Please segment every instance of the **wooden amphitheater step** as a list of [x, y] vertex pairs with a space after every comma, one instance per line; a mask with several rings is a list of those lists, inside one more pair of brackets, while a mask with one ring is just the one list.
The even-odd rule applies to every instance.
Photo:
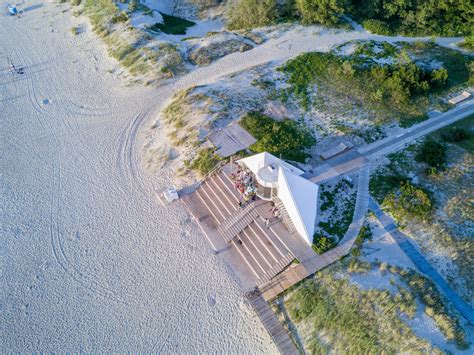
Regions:
[[218, 231], [226, 242], [229, 242], [242, 231], [259, 216], [257, 212], [253, 203], [251, 203], [243, 208], [235, 211], [234, 213], [218, 226]]
[[259, 286], [265, 284], [278, 274], [282, 272], [294, 259], [296, 257], [290, 253], [289, 253], [284, 257], [275, 265], [270, 269], [266, 271], [266, 273], [262, 276], [260, 278]]

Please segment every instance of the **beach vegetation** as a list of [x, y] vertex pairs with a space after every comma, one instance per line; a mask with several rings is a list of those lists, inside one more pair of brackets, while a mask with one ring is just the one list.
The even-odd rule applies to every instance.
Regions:
[[310, 156], [305, 150], [311, 147], [317, 142], [309, 129], [302, 124], [290, 119], [276, 120], [259, 112], [248, 112], [240, 121], [240, 125], [252, 135], [256, 138], [257, 142], [250, 147], [251, 150], [257, 153], [266, 151], [274, 155], [290, 161], [303, 162]]
[[148, 27], [148, 30], [155, 32], [162, 32], [167, 34], [176, 35], [182, 35], [186, 34], [187, 29], [195, 25], [195, 22], [181, 18], [176, 16], [168, 15], [164, 13], [160, 12], [163, 19], [163, 23], [156, 23], [153, 25]]
[[335, 241], [331, 238], [319, 233], [315, 233], [313, 237], [312, 249], [318, 254], [322, 254], [327, 251], [335, 247], [336, 245]]
[[227, 27], [232, 30], [249, 29], [266, 26], [275, 23], [278, 17], [277, 0], [238, 0], [229, 6], [227, 15], [228, 19]]
[[[413, 318], [417, 311], [417, 305], [416, 298], [409, 288], [399, 285], [397, 293], [392, 294], [387, 290], [372, 289], [364, 290], [353, 284], [345, 277], [340, 277], [341, 273], [351, 268], [352, 272], [365, 273], [373, 267], [367, 262], [346, 259], [317, 273], [313, 279], [308, 279], [291, 290], [285, 297], [285, 307], [288, 312], [289, 320], [297, 330], [304, 340], [305, 352], [316, 354], [337, 353], [363, 354], [380, 353], [397, 353], [401, 352], [416, 353], [437, 353], [428, 342], [418, 337], [409, 326], [405, 323], [404, 318]], [[338, 277], [333, 276], [337, 273]]]
[[388, 194], [385, 198], [382, 205], [383, 207], [388, 209], [391, 214], [398, 220], [403, 220], [407, 218], [421, 220], [425, 221], [430, 219], [434, 206], [432, 199], [427, 191], [407, 181], [401, 184], [400, 188]]
[[185, 166], [189, 169], [196, 171], [202, 176], [205, 176], [213, 170], [223, 159], [215, 153], [215, 148], [204, 148], [198, 151], [197, 156], [193, 159], [185, 161]]
[[430, 137], [424, 140], [423, 143], [418, 146], [416, 155], [415, 157], [418, 162], [423, 162], [427, 164], [430, 168], [434, 168], [438, 169], [442, 168], [445, 164], [446, 158], [446, 146]]

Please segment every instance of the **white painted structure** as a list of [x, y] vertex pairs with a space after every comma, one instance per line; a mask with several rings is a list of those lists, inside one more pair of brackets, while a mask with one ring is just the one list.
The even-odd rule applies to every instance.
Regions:
[[241, 165], [249, 169], [255, 176], [257, 188], [257, 196], [266, 200], [272, 200], [277, 197], [283, 204], [296, 230], [305, 240], [308, 244], [312, 245], [317, 209], [317, 203], [319, 186], [302, 177], [303, 171], [277, 158], [271, 154], [264, 152], [236, 161]]
[[454, 105], [455, 105], [469, 98], [471, 95], [468, 91], [464, 91], [463, 93], [457, 96], [450, 99], [449, 102], [450, 103]]

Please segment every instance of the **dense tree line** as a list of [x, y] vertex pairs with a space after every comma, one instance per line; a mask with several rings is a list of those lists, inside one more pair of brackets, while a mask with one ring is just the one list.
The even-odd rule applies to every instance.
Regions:
[[471, 0], [288, 0], [283, 4], [275, 0], [236, 0], [231, 3], [229, 14], [229, 27], [236, 29], [259, 27], [274, 23], [279, 19], [294, 19], [306, 24], [336, 25], [342, 22], [341, 15], [350, 15], [362, 23], [368, 30], [381, 34], [430, 35], [454, 36], [471, 34], [474, 27], [474, 7]]

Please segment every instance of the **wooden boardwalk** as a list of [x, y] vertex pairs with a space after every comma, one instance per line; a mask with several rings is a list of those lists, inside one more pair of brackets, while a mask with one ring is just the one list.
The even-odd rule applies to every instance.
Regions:
[[259, 293], [252, 293], [247, 296], [247, 298], [257, 314], [267, 331], [268, 331], [279, 350], [283, 354], [300, 354], [290, 337], [279, 321], [267, 302], [263, 298]]
[[337, 247], [332, 249], [321, 255], [314, 254], [309, 256], [306, 260], [299, 260], [302, 262], [295, 266], [287, 269], [275, 277], [266, 284], [260, 287], [263, 299], [270, 301], [289, 288], [294, 285], [313, 274], [339, 260], [349, 253], [363, 224], [364, 218], [367, 212], [369, 194], [368, 190], [369, 174], [369, 166], [365, 165], [360, 171], [356, 204], [353, 220], [346, 234]]

